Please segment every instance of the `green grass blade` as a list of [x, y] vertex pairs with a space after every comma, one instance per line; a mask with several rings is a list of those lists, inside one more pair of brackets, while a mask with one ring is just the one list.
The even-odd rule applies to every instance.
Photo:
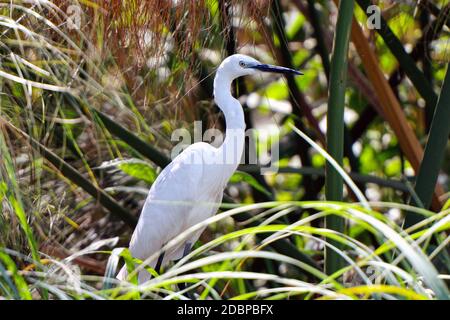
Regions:
[[[344, 1], [340, 0], [338, 15], [330, 71], [329, 101], [327, 115], [327, 143], [328, 153], [335, 159], [338, 164], [342, 166], [343, 162], [344, 144], [344, 115], [345, 93], [347, 81], [348, 52], [354, 5], [354, 0], [348, 0]], [[341, 201], [343, 197], [343, 178], [335, 169], [331, 164], [327, 162], [326, 169], [326, 199], [332, 201]], [[330, 250], [326, 250], [325, 257], [325, 267], [326, 273], [331, 274], [342, 268], [344, 262], [339, 255]], [[329, 216], [326, 220], [326, 227], [342, 233], [345, 228], [345, 221], [339, 217], [333, 216]], [[339, 246], [339, 243], [333, 244]]]
[[[1, 251], [0, 252], [0, 262], [3, 262], [8, 270], [11, 274], [15, 285], [10, 288], [14, 291], [16, 297], [20, 299], [27, 300], [31, 300], [32, 298], [30, 290], [25, 280], [19, 273], [16, 265], [9, 255]], [[7, 281], [7, 276], [5, 273], [5, 278]]]
[[[427, 144], [425, 148], [424, 155], [419, 171], [415, 186], [415, 191], [425, 208], [429, 207], [431, 203], [433, 194], [444, 157], [450, 130], [450, 68], [447, 67], [447, 71], [438, 101], [435, 110], [434, 116], [431, 125], [430, 132]], [[421, 220], [419, 215], [409, 214], [406, 219], [406, 225], [410, 226]]]
[[[31, 228], [28, 222], [28, 218], [25, 212], [20, 192], [18, 183], [16, 179], [14, 164], [4, 137], [3, 133], [0, 131], [0, 152], [6, 172], [6, 188], [0, 187], [0, 194], [5, 193], [0, 198], [6, 197], [19, 221], [21, 227], [26, 236], [31, 253], [34, 260], [39, 260], [39, 255], [36, 242]], [[0, 174], [0, 179], [5, 179], [1, 176]]]
[[10, 299], [14, 298], [15, 299], [20, 299], [20, 295], [18, 290], [12, 280], [7, 269], [5, 268], [1, 262], [0, 263], [0, 292], [2, 296], [7, 298]]

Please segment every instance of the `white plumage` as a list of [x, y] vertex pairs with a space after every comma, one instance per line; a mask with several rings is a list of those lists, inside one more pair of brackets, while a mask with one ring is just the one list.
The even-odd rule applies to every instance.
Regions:
[[[129, 248], [132, 255], [137, 258], [144, 260], [156, 253], [168, 242], [192, 226], [205, 220], [215, 214], [222, 200], [223, 191], [229, 179], [236, 169], [241, 159], [245, 138], [245, 122], [242, 107], [238, 101], [232, 97], [230, 88], [233, 80], [241, 76], [253, 74], [259, 71], [301, 74], [294, 70], [262, 64], [253, 58], [244, 55], [236, 54], [225, 59], [217, 70], [214, 82], [214, 98], [216, 103], [225, 115], [226, 127], [226, 136], [222, 145], [218, 148], [202, 142], [191, 145], [174, 159], [159, 175], [150, 190], [130, 242]], [[164, 253], [163, 266], [170, 261], [182, 258], [186, 243], [195, 244], [204, 228], [194, 234], [184, 242]], [[144, 270], [139, 273], [139, 284], [150, 279], [150, 274]], [[120, 271], [117, 278], [121, 280], [127, 280], [127, 271], [125, 265]], [[154, 258], [148, 265], [155, 267], [158, 258]]]

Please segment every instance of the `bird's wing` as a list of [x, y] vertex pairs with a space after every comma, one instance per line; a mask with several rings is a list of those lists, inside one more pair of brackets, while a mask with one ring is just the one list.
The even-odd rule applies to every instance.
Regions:
[[[144, 206], [137, 226], [133, 234], [130, 244], [130, 251], [136, 258], [145, 259], [161, 249], [163, 245], [193, 225], [215, 214], [220, 203], [214, 204], [222, 195], [225, 184], [224, 178], [219, 166], [210, 165], [206, 163], [205, 157], [208, 152], [213, 152], [215, 148], [205, 143], [197, 143], [190, 146], [170, 163], [160, 174], [151, 188]], [[155, 266], [156, 258], [149, 264]], [[173, 253], [180, 249], [174, 248]], [[171, 253], [166, 253], [169, 259]]]

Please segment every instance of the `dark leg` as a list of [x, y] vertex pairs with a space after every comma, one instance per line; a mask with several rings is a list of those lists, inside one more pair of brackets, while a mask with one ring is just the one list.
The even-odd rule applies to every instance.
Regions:
[[[188, 253], [189, 255], [190, 249], [191, 251], [192, 244], [188, 242], [186, 242], [184, 249], [182, 258], [184, 258]], [[180, 291], [186, 289], [187, 284], [185, 283], [179, 283], [178, 286]], [[189, 291], [187, 291], [186, 294], [190, 299], [195, 299], [195, 296]]]
[[192, 244], [190, 242], [186, 242], [184, 249], [182, 258], [183, 258], [187, 255], [188, 255], [191, 250]]
[[[165, 255], [165, 251], [162, 251], [158, 258], [157, 263], [155, 267], [155, 270], [158, 274], [158, 276], [161, 272], [161, 268], [164, 256]], [[155, 276], [151, 275], [150, 279], [155, 278], [153, 277]], [[162, 297], [162, 295], [158, 294], [159, 295]]]
[[155, 267], [155, 271], [159, 274], [160, 274], [162, 264], [165, 253], [165, 251], [163, 251], [158, 258], [158, 259], [157, 263]]

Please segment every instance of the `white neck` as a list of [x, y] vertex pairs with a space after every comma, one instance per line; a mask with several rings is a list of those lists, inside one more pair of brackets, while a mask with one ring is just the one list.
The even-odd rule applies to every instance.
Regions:
[[238, 100], [231, 95], [231, 86], [233, 79], [223, 68], [218, 68], [214, 81], [214, 100], [223, 113], [224, 113], [226, 125], [226, 136], [224, 142], [219, 148], [219, 153], [225, 160], [226, 167], [232, 172], [228, 172], [230, 176], [236, 169], [240, 162], [243, 150], [245, 139], [245, 124], [244, 113], [241, 105]]

